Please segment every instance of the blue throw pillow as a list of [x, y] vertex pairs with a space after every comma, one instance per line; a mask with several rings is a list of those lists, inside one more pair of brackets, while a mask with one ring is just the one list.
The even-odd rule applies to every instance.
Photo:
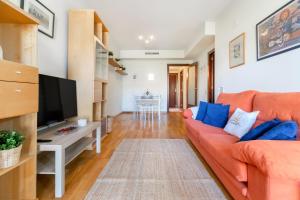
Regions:
[[264, 134], [257, 139], [259, 140], [296, 140], [297, 135], [298, 127], [297, 123], [293, 121], [287, 121], [281, 123], [275, 127], [268, 131]]
[[240, 140], [240, 141], [244, 141], [255, 140], [259, 137], [263, 135], [265, 133], [281, 123], [281, 121], [277, 119], [273, 119], [275, 120], [268, 121], [262, 124], [251, 130], [243, 136]]
[[196, 120], [203, 121], [206, 115], [207, 111], [208, 104], [209, 103], [200, 101], [199, 109], [196, 117]]
[[211, 104], [208, 104], [207, 108], [207, 112], [205, 117], [203, 121], [206, 124], [216, 127], [220, 128], [224, 128], [228, 120], [229, 111], [230, 109], [230, 105]]

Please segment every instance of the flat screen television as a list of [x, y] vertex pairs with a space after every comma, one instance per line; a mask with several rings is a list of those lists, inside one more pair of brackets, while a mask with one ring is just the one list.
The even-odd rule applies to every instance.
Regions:
[[76, 85], [76, 81], [59, 78], [40, 74], [39, 77], [39, 100], [38, 123], [38, 127], [42, 127], [64, 121], [69, 118], [77, 116], [77, 98]]

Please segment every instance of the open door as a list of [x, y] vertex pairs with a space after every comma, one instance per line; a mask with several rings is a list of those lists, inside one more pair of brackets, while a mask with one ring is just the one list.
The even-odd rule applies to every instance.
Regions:
[[209, 74], [208, 81], [208, 102], [213, 103], [215, 102], [215, 52], [214, 50], [210, 52], [209, 51], [208, 58], [208, 70]]
[[177, 102], [176, 104], [177, 100], [176, 102], [177, 96], [177, 84], [178, 76], [179, 75], [170, 73], [169, 76], [169, 107], [172, 108], [177, 108]]
[[194, 63], [190, 65], [188, 69], [188, 107], [192, 107], [197, 105], [198, 93], [198, 63]]
[[181, 71], [180, 74], [180, 99], [179, 97], [180, 104], [180, 108], [183, 109], [183, 102], [184, 94], [183, 81], [184, 71]]

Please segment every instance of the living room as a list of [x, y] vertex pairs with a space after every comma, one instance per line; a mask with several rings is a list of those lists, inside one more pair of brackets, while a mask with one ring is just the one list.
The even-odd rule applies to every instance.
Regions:
[[300, 200], [300, 186], [299, 161], [300, 148], [298, 139], [300, 118], [300, 84], [298, 63], [300, 52], [300, 0], [257, 1], [235, 0], [142, 1], [52, 0], [0, 0], [0, 117], [0, 199], [10, 200], [27, 199], [82, 199], [95, 200], [140, 199], [146, 200], [172, 199], [185, 200], [198, 199]]

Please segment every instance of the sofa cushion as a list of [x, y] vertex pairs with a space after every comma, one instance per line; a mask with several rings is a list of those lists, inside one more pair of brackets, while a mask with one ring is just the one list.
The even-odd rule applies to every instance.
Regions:
[[192, 118], [195, 119], [196, 119], [198, 113], [199, 107], [192, 107], [188, 109], [192, 112]]
[[292, 120], [297, 122], [298, 126], [300, 126], [300, 94], [299, 92], [293, 93], [266, 93], [258, 92], [255, 97], [253, 103], [253, 110], [259, 110], [260, 112], [259, 117], [258, 115], [258, 120], [263, 121], [268, 121], [273, 119], [276, 118], [280, 119], [281, 121], [285, 121]]
[[198, 139], [199, 134], [226, 134], [223, 129], [219, 128], [216, 128], [209, 125], [207, 125], [199, 121], [191, 119], [186, 119], [185, 122], [187, 128], [195, 134]]
[[191, 109], [186, 109], [185, 111], [184, 109], [183, 116], [185, 119], [192, 119], [193, 117], [193, 113]]
[[207, 107], [207, 111], [203, 121], [206, 124], [216, 127], [220, 128], [224, 128], [228, 120], [229, 111], [230, 107], [229, 105], [212, 104], [208, 104]]
[[[260, 122], [257, 122], [254, 129], [250, 130], [247, 134], [242, 137], [240, 141], [245, 141], [254, 140], [261, 136], [262, 135], [266, 132], [273, 128], [281, 123], [281, 121], [277, 119], [273, 119], [275, 120], [268, 121], [260, 124]], [[257, 125], [258, 124], [260, 125]]]
[[217, 103], [225, 104], [229, 104], [230, 106], [230, 114], [231, 114], [238, 108], [240, 108], [246, 111], [247, 112], [251, 112], [252, 110], [253, 99], [256, 93], [256, 91], [244, 91], [246, 92], [236, 93], [224, 93], [220, 94], [217, 100]]
[[218, 163], [229, 173], [237, 180], [241, 182], [246, 182], [247, 180], [247, 165], [244, 163], [235, 159], [231, 156], [231, 146], [236, 143], [239, 139], [236, 137], [226, 134], [222, 129], [214, 128], [216, 132], [216, 133], [220, 133], [222, 134], [213, 134], [203, 131], [198, 132], [199, 142], [210, 154], [214, 160]]
[[257, 116], [258, 116], [259, 112], [259, 111], [248, 113], [250, 112], [246, 112], [241, 109], [238, 108], [231, 117], [228, 122], [225, 128], [224, 129], [226, 132], [239, 138], [242, 138], [252, 127], [255, 124]]
[[201, 121], [203, 121], [205, 117], [207, 112], [208, 104], [207, 102], [200, 101], [200, 103], [196, 118], [196, 120]]
[[297, 133], [298, 127], [295, 121], [286, 121], [281, 123], [280, 124], [268, 131], [258, 138], [258, 140], [296, 140]]
[[283, 121], [292, 120], [293, 120], [297, 121], [299, 125], [300, 123], [300, 93], [267, 93], [257, 92], [253, 102], [253, 109], [255, 110], [259, 110], [260, 112], [258, 119], [265, 121], [271, 120], [275, 118], [277, 118]]
[[299, 168], [300, 164], [300, 141], [275, 141], [257, 140], [253, 140], [255, 141], [237, 143], [231, 146], [231, 155], [236, 159], [249, 164], [257, 167], [261, 172], [269, 177], [280, 178], [285, 180], [289, 179], [296, 180], [300, 181], [300, 172]]

